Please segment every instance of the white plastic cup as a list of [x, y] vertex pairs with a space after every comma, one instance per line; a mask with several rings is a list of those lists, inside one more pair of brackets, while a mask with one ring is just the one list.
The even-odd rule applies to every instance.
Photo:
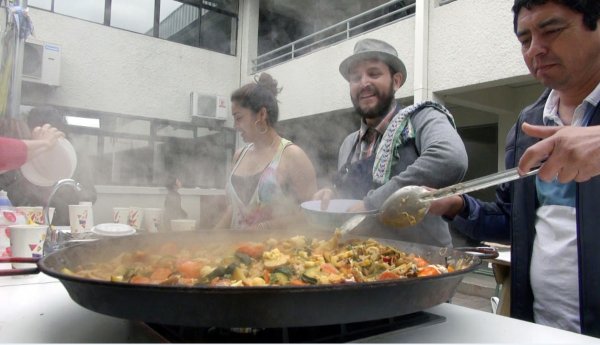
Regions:
[[[10, 248], [12, 257], [27, 258], [41, 258], [43, 254], [43, 245], [46, 235], [47, 225], [35, 225], [27, 224], [25, 225], [13, 225], [9, 226], [10, 238]], [[35, 264], [19, 263], [12, 263], [12, 267], [16, 269], [31, 268], [36, 266]]]
[[142, 224], [144, 213], [143, 214], [143, 209], [140, 207], [129, 207], [128, 220], [128, 224], [137, 230], [141, 230], [142, 228]]
[[17, 211], [24, 215], [27, 220], [28, 223], [43, 224], [44, 224], [43, 207], [41, 206], [20, 206], [15, 208]]
[[113, 222], [116, 223], [124, 224], [128, 224], [129, 212], [129, 207], [113, 207]]
[[172, 220], [171, 221], [171, 230], [175, 232], [194, 231], [195, 229], [196, 224], [196, 220], [190, 219], [174, 219]]
[[155, 233], [160, 232], [161, 225], [163, 220], [163, 209], [157, 208], [144, 208], [143, 222], [145, 231], [151, 233]]
[[10, 231], [8, 227], [12, 225], [22, 225], [27, 223], [25, 216], [15, 210], [2, 209], [0, 212], [0, 257], [10, 257]]
[[91, 230], [93, 226], [93, 211], [91, 205], [68, 205], [69, 209], [69, 216], [71, 231], [73, 233], [80, 233], [87, 232]]

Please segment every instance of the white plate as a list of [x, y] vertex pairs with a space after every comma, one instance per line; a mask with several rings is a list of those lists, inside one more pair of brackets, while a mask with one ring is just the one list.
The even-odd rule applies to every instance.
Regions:
[[128, 225], [124, 224], [116, 223], [102, 223], [104, 224], [99, 224], [95, 226], [90, 230], [97, 235], [106, 236], [125, 236], [135, 234], [136, 230], [132, 227]]
[[348, 209], [352, 206], [361, 201], [362, 200], [344, 199], [332, 199], [329, 204], [327, 210], [321, 210], [321, 200], [313, 200], [304, 202], [300, 205], [311, 224], [324, 226], [330, 228], [338, 227], [353, 216], [360, 214], [370, 214], [378, 212], [374, 210], [359, 212], [348, 212]]
[[67, 178], [71, 178], [77, 165], [77, 158], [75, 150], [69, 141], [61, 137], [55, 146], [27, 162], [21, 167], [21, 171], [24, 177], [32, 183], [39, 186], [51, 186], [59, 180]]

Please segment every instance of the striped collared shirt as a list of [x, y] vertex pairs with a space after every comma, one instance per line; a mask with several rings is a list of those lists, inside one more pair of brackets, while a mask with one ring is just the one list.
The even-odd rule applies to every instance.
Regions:
[[375, 152], [377, 145], [381, 139], [391, 121], [396, 113], [397, 104], [395, 101], [392, 107], [386, 116], [381, 120], [377, 126], [373, 127], [368, 127], [364, 120], [361, 122], [361, 126], [359, 132], [359, 139], [352, 162], [353, 161], [369, 158]]

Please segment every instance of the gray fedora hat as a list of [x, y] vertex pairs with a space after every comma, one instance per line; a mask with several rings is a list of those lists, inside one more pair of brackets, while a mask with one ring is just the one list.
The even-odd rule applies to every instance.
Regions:
[[382, 61], [389, 65], [394, 70], [402, 74], [403, 78], [402, 85], [406, 81], [407, 75], [406, 67], [399, 57], [394, 47], [387, 43], [376, 39], [367, 38], [359, 41], [355, 44], [353, 55], [350, 56], [340, 63], [339, 70], [343, 77], [347, 80], [349, 80], [348, 74], [350, 68], [354, 62], [361, 60], [376, 58]]

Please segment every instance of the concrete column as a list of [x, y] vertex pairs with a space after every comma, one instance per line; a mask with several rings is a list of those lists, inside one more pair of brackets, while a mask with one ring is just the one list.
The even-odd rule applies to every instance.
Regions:
[[413, 69], [414, 76], [414, 103], [425, 101], [431, 99], [431, 92], [428, 83], [428, 64], [429, 32], [429, 17], [430, 5], [428, 0], [416, 0], [415, 23], [414, 71]]
[[240, 86], [247, 82], [249, 75], [251, 75], [254, 64], [253, 64], [252, 60], [257, 58], [258, 33], [259, 17], [259, 8], [260, 4], [259, 0], [241, 0], [240, 3], [239, 19], [240, 25], [239, 36], [237, 41], [238, 51], [238, 55], [240, 58]]

